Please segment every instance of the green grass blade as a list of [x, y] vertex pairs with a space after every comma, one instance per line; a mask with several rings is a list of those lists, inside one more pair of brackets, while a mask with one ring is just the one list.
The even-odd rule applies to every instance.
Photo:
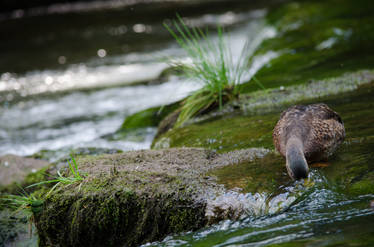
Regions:
[[27, 188], [29, 188], [37, 186], [46, 184], [50, 183], [54, 183], [59, 181], [58, 179], [54, 179], [52, 180], [43, 181], [36, 183], [32, 184], [26, 187]]
[[80, 177], [79, 171], [78, 168], [78, 163], [77, 165], [76, 161], [72, 155], [71, 157], [72, 161], [74, 165], [74, 173], [76, 177]]
[[265, 89], [266, 89], [262, 83], [258, 80], [257, 79], [254, 75], [252, 78], [260, 88], [264, 90]]
[[266, 88], [254, 77], [250, 78], [249, 67], [252, 59], [252, 55], [256, 46], [247, 41], [244, 45], [240, 54], [237, 59], [234, 59], [232, 52], [224, 34], [224, 29], [218, 25], [217, 30], [217, 39], [212, 39], [209, 35], [208, 30], [204, 31], [196, 27], [189, 27], [185, 22], [181, 16], [177, 15], [177, 19], [172, 22], [173, 28], [165, 23], [164, 26], [175, 39], [182, 49], [183, 48], [193, 63], [185, 64], [179, 63], [187, 77], [195, 81], [203, 83], [203, 87], [191, 95], [184, 101], [178, 118], [175, 127], [179, 127], [191, 118], [204, 111], [214, 104], [221, 110], [226, 101], [237, 97], [240, 91], [242, 80], [244, 78], [252, 80], [261, 88]]
[[49, 191], [46, 195], [47, 198], [57, 187], [58, 186], [60, 185], [60, 182], [59, 182], [55, 184]]

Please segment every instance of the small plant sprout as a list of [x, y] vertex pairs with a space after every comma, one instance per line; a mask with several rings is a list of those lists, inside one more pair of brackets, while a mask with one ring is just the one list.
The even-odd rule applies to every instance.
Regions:
[[[188, 27], [180, 16], [177, 15], [178, 21], [173, 20], [174, 31], [169, 25], [164, 24], [165, 27], [175, 39], [182, 49], [184, 49], [189, 58], [189, 63], [181, 62], [170, 61], [173, 66], [181, 68], [188, 78], [198, 82], [202, 83], [202, 87], [187, 98], [183, 103], [180, 114], [174, 127], [178, 127], [191, 118], [197, 115], [218, 107], [221, 111], [223, 104], [238, 97], [239, 93], [239, 85], [245, 80], [247, 81], [254, 78], [248, 72], [251, 59], [251, 51], [249, 41], [244, 45], [239, 57], [233, 58], [232, 52], [224, 37], [224, 33], [221, 27], [217, 27], [217, 32], [218, 38], [214, 39], [209, 36], [207, 32], [195, 27]], [[254, 81], [259, 84], [258, 80]]]
[[27, 187], [27, 188], [45, 184], [52, 183], [56, 183], [49, 191], [46, 195], [47, 197], [52, 192], [59, 186], [63, 184], [68, 185], [83, 181], [84, 177], [80, 174], [78, 169], [78, 165], [75, 160], [71, 155], [71, 161], [67, 161], [68, 163], [69, 169], [72, 176], [68, 177], [63, 176], [60, 171], [56, 171], [58, 176], [55, 176], [53, 180], [42, 181], [38, 183], [33, 184]]

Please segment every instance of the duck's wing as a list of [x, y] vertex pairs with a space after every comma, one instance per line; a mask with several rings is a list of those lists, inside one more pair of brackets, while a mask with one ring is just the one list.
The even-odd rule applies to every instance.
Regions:
[[345, 136], [345, 132], [344, 125], [341, 118], [337, 113], [332, 110], [324, 103], [318, 104], [310, 105], [309, 111], [312, 115], [310, 126], [311, 126], [311, 130], [309, 135], [304, 145], [306, 158], [310, 161], [324, 160], [331, 156], [337, 148], [343, 141]]
[[320, 103], [316, 104], [308, 105], [308, 111], [312, 113], [315, 118], [318, 118], [323, 120], [327, 120], [332, 119], [336, 121], [341, 124], [343, 124], [343, 122], [340, 116], [334, 111], [329, 108], [326, 104], [322, 103]]

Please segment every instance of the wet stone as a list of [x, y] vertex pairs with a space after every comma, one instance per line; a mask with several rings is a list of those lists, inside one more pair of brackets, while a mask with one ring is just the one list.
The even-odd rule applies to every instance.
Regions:
[[[266, 204], [270, 194], [259, 189], [254, 193], [246, 193], [240, 186], [231, 188], [221, 183], [213, 171], [227, 167], [234, 169], [240, 163], [250, 163], [269, 155], [269, 150], [262, 148], [257, 148], [238, 150], [224, 154], [219, 154], [210, 150], [194, 148], [179, 148], [177, 149], [151, 150], [135, 151], [109, 155], [78, 157], [78, 161], [80, 174], [87, 174], [83, 182], [62, 187], [52, 193], [45, 201], [43, 211], [35, 217], [42, 246], [59, 244], [76, 246], [81, 245], [90, 246], [104, 244], [132, 246], [151, 241], [159, 240], [169, 234], [182, 231], [195, 230], [207, 225], [226, 219], [237, 219], [251, 215], [260, 215], [271, 212], [276, 212], [289, 206], [296, 198], [285, 195], [277, 198], [276, 208], [270, 209]], [[285, 203], [280, 206], [280, 201]]]

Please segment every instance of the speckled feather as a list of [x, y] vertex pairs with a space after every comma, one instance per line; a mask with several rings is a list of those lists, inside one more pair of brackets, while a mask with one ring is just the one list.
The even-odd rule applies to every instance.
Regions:
[[326, 104], [321, 103], [304, 106], [305, 105], [296, 105], [289, 108], [282, 113], [279, 120], [274, 129], [273, 134], [273, 141], [276, 149], [285, 157], [286, 151], [286, 145], [289, 138], [294, 137], [299, 138], [303, 144], [303, 150], [305, 157], [308, 162], [314, 161], [325, 160], [334, 153], [338, 146], [343, 142], [345, 135], [344, 125], [339, 115], [328, 107]]

